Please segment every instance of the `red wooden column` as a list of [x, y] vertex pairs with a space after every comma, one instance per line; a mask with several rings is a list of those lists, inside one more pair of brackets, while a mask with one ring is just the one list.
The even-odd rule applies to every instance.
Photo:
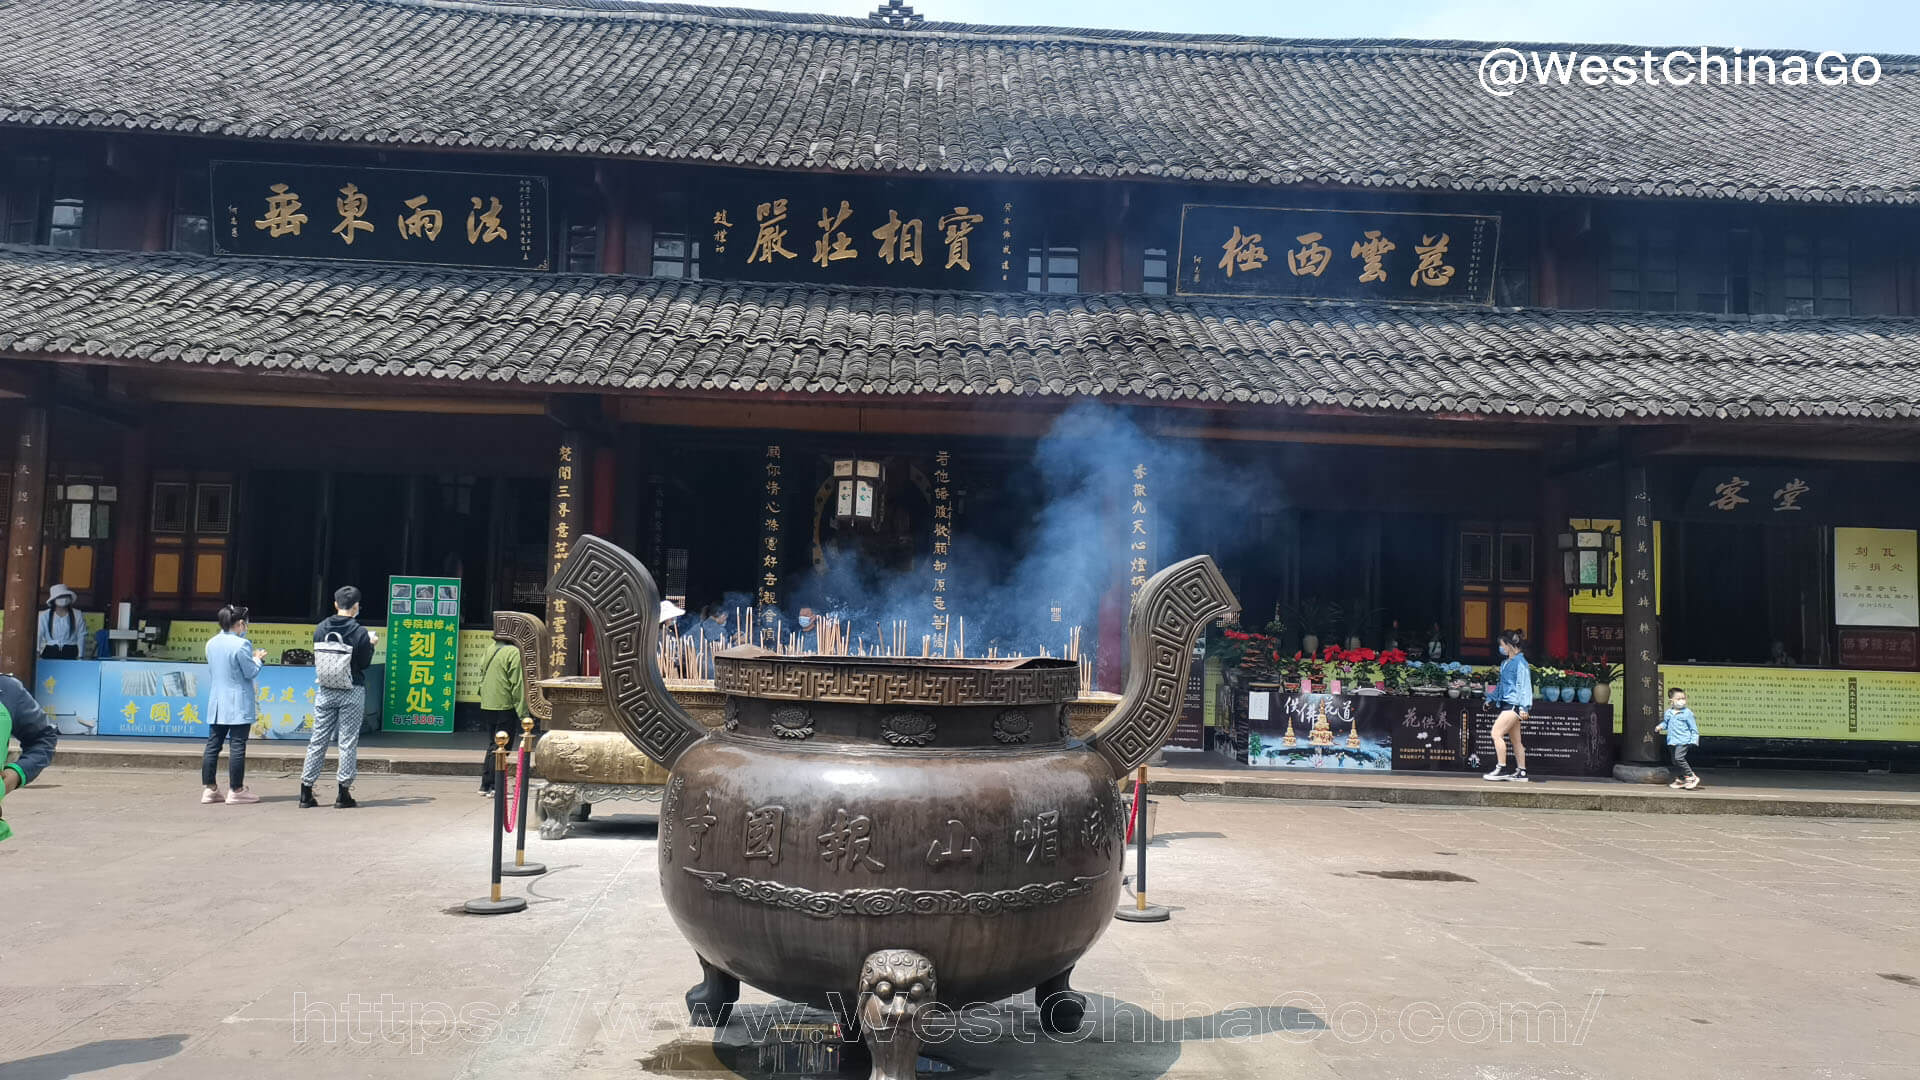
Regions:
[[48, 415], [45, 406], [35, 405], [24, 410], [15, 444], [8, 536], [11, 549], [8, 553], [4, 594], [4, 631], [0, 633], [0, 670], [31, 684], [35, 646], [43, 510], [46, 487]]
[[1569, 528], [1564, 492], [1552, 479], [1542, 477], [1539, 489], [1542, 521], [1536, 534], [1536, 549], [1543, 557], [1536, 559], [1536, 565], [1543, 565], [1544, 572], [1540, 574], [1540, 654], [1543, 658], [1572, 656], [1575, 650], [1570, 634], [1569, 593], [1564, 570], [1564, 561], [1557, 545], [1558, 537]]
[[[137, 610], [140, 602], [138, 584], [142, 579], [147, 496], [150, 481], [148, 474], [148, 433], [145, 427], [127, 429], [123, 436], [118, 502], [113, 544], [112, 591], [104, 600], [133, 602]], [[114, 610], [110, 606], [107, 614], [108, 626], [113, 626]]]

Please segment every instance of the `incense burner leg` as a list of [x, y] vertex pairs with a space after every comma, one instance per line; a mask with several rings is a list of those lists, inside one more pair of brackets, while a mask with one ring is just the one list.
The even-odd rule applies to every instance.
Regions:
[[1070, 968], [1038, 985], [1035, 990], [1035, 1001], [1039, 1008], [1042, 1030], [1054, 1034], [1068, 1034], [1077, 1032], [1083, 1021], [1087, 1002], [1084, 996], [1071, 988], [1069, 981], [1074, 969]]
[[740, 996], [740, 980], [710, 963], [705, 957], [698, 957], [703, 973], [703, 981], [688, 990], [684, 997], [689, 1011], [691, 1027], [724, 1027], [730, 1018], [733, 1006]]
[[861, 1032], [872, 1061], [870, 1080], [915, 1080], [920, 1039], [915, 1025], [920, 1011], [936, 997], [935, 973], [930, 959], [910, 950], [882, 950], [869, 954], [864, 963], [859, 988], [859, 1017]]
[[539, 832], [542, 839], [557, 840], [565, 838], [570, 830], [570, 815], [580, 796], [579, 788], [572, 785], [548, 783], [541, 787], [537, 799]]

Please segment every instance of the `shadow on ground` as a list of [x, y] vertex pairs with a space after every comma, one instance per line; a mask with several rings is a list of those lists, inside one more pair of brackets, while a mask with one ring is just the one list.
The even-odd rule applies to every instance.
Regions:
[[[1170, 1072], [1186, 1043], [1284, 1033], [1317, 1033], [1327, 1030], [1326, 1021], [1310, 1011], [1286, 1007], [1241, 1005], [1180, 1019], [1162, 1019], [1143, 1006], [1102, 995], [1089, 995], [1086, 1019], [1077, 1033], [1062, 1035], [1042, 1032], [1037, 1011], [1029, 997], [968, 1010], [943, 1032], [931, 1033], [922, 1043], [918, 1074], [953, 1078], [1090, 1076], [1108, 1080], [1153, 1080]], [[861, 1046], [845, 1046], [834, 1036], [831, 1016], [823, 1011], [785, 1003], [739, 1006], [728, 1026], [713, 1033], [694, 1031], [667, 1044], [639, 1062], [644, 1070], [660, 1075], [690, 1077], [732, 1074], [750, 1080], [865, 1080], [870, 1062]]]
[[98, 1041], [15, 1061], [4, 1066], [0, 1073], [10, 1080], [63, 1080], [120, 1066], [163, 1059], [179, 1053], [188, 1036], [182, 1034], [135, 1039], [111, 1039]]

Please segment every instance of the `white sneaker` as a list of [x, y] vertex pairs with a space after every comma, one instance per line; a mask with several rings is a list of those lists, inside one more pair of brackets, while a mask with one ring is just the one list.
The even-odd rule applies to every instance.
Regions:
[[203, 804], [210, 804], [219, 803], [225, 801], [221, 793], [217, 787], [205, 787], [199, 802]]
[[1687, 778], [1684, 784], [1684, 789], [1689, 790], [1695, 790], [1701, 786], [1700, 778], [1696, 775]]
[[225, 802], [230, 805], [256, 803], [260, 801], [259, 797], [245, 787], [231, 790], [226, 795]]
[[1483, 775], [1482, 779], [1488, 781], [1504, 781], [1512, 779], [1514, 773], [1511, 766], [1504, 764], [1499, 764], [1491, 771]]

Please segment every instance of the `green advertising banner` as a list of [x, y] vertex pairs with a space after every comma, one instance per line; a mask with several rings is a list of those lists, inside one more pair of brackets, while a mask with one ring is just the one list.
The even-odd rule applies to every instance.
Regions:
[[386, 649], [387, 676], [383, 731], [453, 731], [458, 665], [458, 629], [460, 609], [460, 580], [455, 578], [396, 576], [390, 577]]

